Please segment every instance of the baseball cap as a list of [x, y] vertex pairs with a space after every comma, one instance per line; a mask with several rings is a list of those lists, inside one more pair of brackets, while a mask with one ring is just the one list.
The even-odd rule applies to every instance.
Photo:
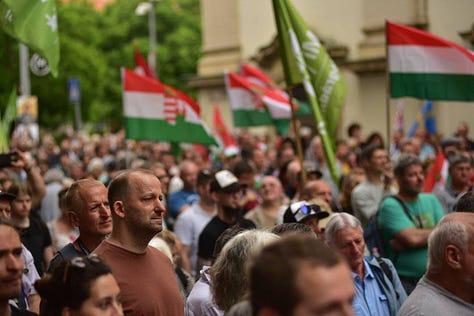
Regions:
[[0, 190], [0, 200], [6, 200], [11, 201], [15, 199], [16, 199], [16, 195], [15, 195], [11, 193], [5, 192]]
[[222, 192], [229, 193], [238, 191], [242, 188], [237, 178], [230, 171], [226, 170], [223, 170], [216, 172], [210, 184], [210, 192]]
[[320, 206], [310, 203], [306, 201], [301, 201], [290, 204], [285, 212], [283, 218], [283, 223], [290, 223], [295, 222], [300, 223], [307, 220], [312, 218], [316, 218], [320, 219], [328, 217], [329, 213], [321, 210]]

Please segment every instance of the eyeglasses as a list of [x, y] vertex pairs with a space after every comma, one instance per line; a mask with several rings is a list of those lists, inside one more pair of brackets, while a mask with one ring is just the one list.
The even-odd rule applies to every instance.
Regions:
[[68, 272], [69, 274], [71, 268], [75, 268], [84, 269], [86, 268], [88, 262], [90, 263], [97, 264], [103, 262], [97, 254], [94, 253], [87, 256], [81, 257], [76, 257], [67, 262], [63, 275], [62, 280], [63, 284], [67, 283], [68, 277]]

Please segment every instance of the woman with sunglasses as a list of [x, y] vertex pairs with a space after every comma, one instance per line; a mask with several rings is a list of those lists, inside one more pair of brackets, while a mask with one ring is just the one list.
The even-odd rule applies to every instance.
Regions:
[[55, 316], [118, 316], [123, 315], [121, 300], [120, 290], [117, 283], [108, 266], [96, 254], [92, 254], [86, 257], [77, 257], [71, 260], [62, 262], [51, 274], [47, 274], [35, 283], [35, 287], [41, 298], [40, 315]]

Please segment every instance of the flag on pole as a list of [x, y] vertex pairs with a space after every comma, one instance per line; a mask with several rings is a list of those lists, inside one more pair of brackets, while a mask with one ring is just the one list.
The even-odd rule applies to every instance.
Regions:
[[275, 93], [274, 91], [251, 82], [238, 74], [225, 72], [227, 90], [230, 104], [232, 111], [235, 126], [243, 127], [269, 125], [274, 125], [279, 134], [288, 134], [289, 130], [289, 123], [291, 116], [291, 109], [287, 99], [279, 93]]
[[11, 123], [15, 120], [17, 108], [16, 107], [16, 87], [14, 87], [10, 95], [3, 117], [1, 118], [0, 131], [0, 152], [7, 153], [9, 150], [9, 138], [11, 126]]
[[326, 122], [326, 128], [331, 138], [335, 138], [338, 121], [343, 104], [346, 91], [346, 86], [345, 81], [338, 68], [312, 31], [308, 27], [290, 1], [286, 0], [273, 0], [273, 4], [278, 31], [285, 75], [286, 83], [290, 87], [304, 82], [303, 75], [300, 68], [301, 64], [295, 57], [294, 45], [298, 45], [300, 58], [304, 60], [305, 68], [308, 75], [307, 83], [312, 86], [315, 93], [315, 97], [325, 122]]
[[[215, 140], [206, 127], [200, 117], [200, 106], [188, 96], [182, 92], [176, 89], [165, 85], [153, 79], [138, 74], [131, 70], [122, 68], [123, 94], [123, 103], [126, 135], [128, 139], [149, 140], [161, 140], [175, 142], [197, 143], [211, 145], [217, 145]], [[168, 107], [172, 108], [171, 114], [165, 112], [166, 108], [165, 103], [168, 103]]]
[[417, 114], [417, 118], [413, 123], [408, 133], [408, 137], [413, 137], [417, 129], [420, 128], [425, 131], [427, 136], [433, 136], [437, 134], [436, 119], [433, 114], [433, 101], [426, 101], [421, 111]]
[[2, 27], [6, 32], [38, 53], [47, 60], [53, 76], [57, 78], [60, 54], [56, 7], [55, 0], [43, 0], [39, 1], [23, 0], [4, 0], [0, 2], [0, 19]]
[[214, 105], [213, 116], [213, 120], [214, 126], [216, 133], [217, 138], [220, 139], [220, 143], [222, 144], [222, 147], [237, 147], [236, 143], [232, 135], [227, 128], [225, 124], [218, 105]]
[[386, 27], [388, 51], [388, 59], [390, 78], [390, 92], [392, 98], [407, 97], [413, 97], [421, 99], [460, 101], [474, 101], [474, 53], [456, 44], [426, 32], [414, 28], [387, 22]]
[[152, 69], [151, 69], [146, 61], [139, 51], [137, 45], [134, 45], [134, 54], [135, 68], [135, 72], [150, 78], [157, 79]]
[[292, 4], [287, 0], [273, 0], [273, 6], [280, 44], [286, 82], [288, 86], [302, 83], [312, 107], [318, 131], [322, 140], [327, 163], [332, 177], [335, 183], [339, 183], [339, 176], [336, 165], [332, 138], [335, 136], [336, 128], [346, 89], [344, 80], [338, 69], [316, 37], [308, 28]]
[[[272, 91], [272, 93], [279, 95], [281, 99], [281, 101], [286, 100], [286, 101], [290, 107], [290, 98], [288, 94], [283, 90], [277, 87], [273, 80], [269, 77], [261, 70], [256, 67], [252, 66], [248, 64], [242, 64], [240, 68], [240, 75], [244, 78], [252, 83], [260, 86], [264, 88]], [[293, 97], [293, 105], [296, 111], [296, 114], [299, 115], [311, 114], [311, 109], [306, 103], [299, 100]]]

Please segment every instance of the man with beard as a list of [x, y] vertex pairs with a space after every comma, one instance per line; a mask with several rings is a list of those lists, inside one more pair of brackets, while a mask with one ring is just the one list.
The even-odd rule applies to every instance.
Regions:
[[384, 244], [385, 254], [394, 264], [407, 294], [411, 293], [419, 279], [425, 273], [428, 255], [427, 250], [428, 236], [444, 214], [442, 207], [435, 195], [422, 193], [424, 182], [424, 176], [421, 162], [419, 158], [410, 154], [402, 154], [399, 159], [394, 169], [394, 173], [399, 189], [398, 196], [385, 198], [381, 204], [378, 220], [381, 230]]
[[411, 315], [454, 315], [461, 316], [473, 315], [474, 311], [474, 213], [452, 213], [443, 218], [431, 234], [428, 241], [429, 260], [427, 272], [422, 278], [415, 289], [403, 305], [398, 315], [402, 316]]
[[226, 229], [237, 224], [244, 228], [256, 228], [253, 222], [242, 217], [242, 210], [239, 206], [242, 195], [242, 188], [237, 179], [229, 170], [221, 170], [215, 174], [210, 185], [210, 189], [213, 199], [216, 203], [217, 207], [217, 213], [204, 228], [199, 237], [198, 250], [198, 266], [206, 265], [210, 265], [216, 240]]
[[111, 236], [100, 244], [94, 252], [100, 255], [111, 268], [122, 292], [122, 304], [125, 315], [184, 315], [184, 305], [174, 273], [171, 261], [164, 254], [148, 245], [149, 241], [162, 229], [163, 216], [165, 209], [162, 203], [163, 195], [160, 182], [152, 171], [146, 170], [130, 170], [116, 176], [110, 183], [108, 195], [113, 221], [113, 230]]
[[22, 257], [22, 246], [18, 232], [15, 229], [12, 224], [11, 224], [4, 219], [0, 218], [0, 315], [37, 315], [25, 310], [20, 310], [12, 305], [9, 305], [9, 300], [20, 296], [22, 288], [22, 276], [24, 268]]
[[82, 179], [73, 183], [66, 193], [66, 206], [71, 224], [79, 230], [80, 235], [74, 242], [70, 243], [57, 252], [51, 261], [47, 272], [52, 272], [62, 261], [72, 259], [79, 256], [88, 256], [112, 231], [112, 219], [107, 194], [107, 188], [99, 181], [92, 179]]

